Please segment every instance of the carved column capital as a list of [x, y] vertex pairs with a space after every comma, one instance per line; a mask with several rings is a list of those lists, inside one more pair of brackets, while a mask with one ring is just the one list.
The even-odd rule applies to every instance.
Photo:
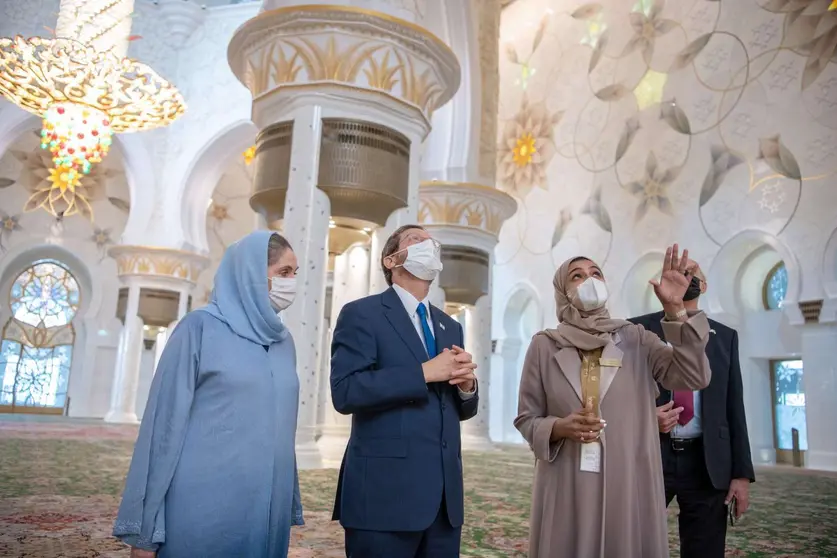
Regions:
[[279, 8], [261, 13], [244, 24], [235, 34], [228, 48], [228, 58], [234, 74], [251, 91], [254, 101], [277, 92], [324, 87], [365, 93], [373, 97], [382, 97], [405, 106], [405, 110], [417, 112], [429, 122], [434, 110], [448, 102], [457, 90], [460, 82], [460, 66], [455, 54], [443, 41], [421, 26], [377, 11], [339, 5], [308, 5]]
[[149, 246], [116, 245], [109, 249], [108, 254], [115, 259], [117, 264], [117, 272], [120, 278], [138, 277], [155, 280], [186, 282], [190, 288], [195, 285], [200, 274], [209, 263], [209, 259], [205, 256], [193, 252]]
[[437, 236], [445, 236], [440, 242], [471, 247], [490, 253], [496, 244], [502, 224], [513, 215], [517, 208], [517, 203], [511, 196], [495, 188], [473, 183], [430, 181], [421, 183], [420, 191], [419, 220], [422, 225], [434, 231]]

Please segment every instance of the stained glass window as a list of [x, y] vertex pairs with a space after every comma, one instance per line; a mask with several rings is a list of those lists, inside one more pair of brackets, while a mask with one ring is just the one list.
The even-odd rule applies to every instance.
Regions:
[[802, 451], [807, 450], [807, 424], [806, 419], [805, 396], [803, 385], [803, 361], [798, 360], [773, 361], [774, 419], [774, 428], [776, 435], [776, 448], [780, 450], [793, 450], [792, 430], [797, 429], [799, 433], [799, 444]]
[[788, 280], [787, 270], [783, 262], [779, 262], [768, 274], [765, 280], [764, 289], [764, 304], [766, 309], [771, 310], [781, 309], [787, 292]]
[[80, 293], [77, 281], [63, 265], [53, 260], [42, 260], [36, 262], [17, 277], [10, 290], [10, 302], [12, 316], [3, 328], [0, 350], [0, 377], [2, 384], [0, 395], [0, 409], [7, 411], [41, 411], [61, 413], [65, 404], [75, 334], [72, 321], [79, 307]]

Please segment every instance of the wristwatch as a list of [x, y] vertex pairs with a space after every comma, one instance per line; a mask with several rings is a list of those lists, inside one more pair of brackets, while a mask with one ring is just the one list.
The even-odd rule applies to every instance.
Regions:
[[686, 309], [681, 309], [681, 310], [677, 312], [674, 316], [670, 316], [670, 315], [666, 313], [664, 318], [668, 321], [678, 321], [682, 318], [686, 316], [687, 316], [688, 313]]

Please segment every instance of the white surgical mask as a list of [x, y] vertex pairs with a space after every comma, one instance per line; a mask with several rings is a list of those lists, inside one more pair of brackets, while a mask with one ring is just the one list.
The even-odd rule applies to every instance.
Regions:
[[405, 261], [402, 265], [404, 269], [419, 279], [426, 281], [434, 281], [439, 272], [444, 268], [440, 258], [440, 251], [437, 244], [431, 239], [428, 239], [419, 243], [412, 245], [407, 248], [407, 255]]
[[573, 305], [580, 310], [589, 312], [600, 309], [606, 304], [608, 297], [608, 290], [606, 284], [602, 280], [592, 277], [588, 277], [585, 281], [578, 286], [572, 299]]
[[276, 311], [280, 312], [288, 308], [294, 301], [296, 294], [297, 285], [296, 278], [272, 277], [269, 295], [271, 304]]

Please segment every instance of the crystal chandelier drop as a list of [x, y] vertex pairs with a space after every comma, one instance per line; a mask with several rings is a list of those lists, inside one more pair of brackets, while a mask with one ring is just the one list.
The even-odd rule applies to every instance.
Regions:
[[129, 44], [134, 0], [61, 0], [54, 38], [31, 37], [0, 38], [0, 94], [18, 106], [43, 118], [40, 147], [50, 150], [55, 168], [53, 187], [33, 208], [42, 207], [55, 215], [65, 216], [75, 214], [74, 191], [82, 177], [107, 155], [114, 133], [140, 131], [168, 125], [185, 112], [185, 103], [177, 89], [148, 66], [125, 56]]

